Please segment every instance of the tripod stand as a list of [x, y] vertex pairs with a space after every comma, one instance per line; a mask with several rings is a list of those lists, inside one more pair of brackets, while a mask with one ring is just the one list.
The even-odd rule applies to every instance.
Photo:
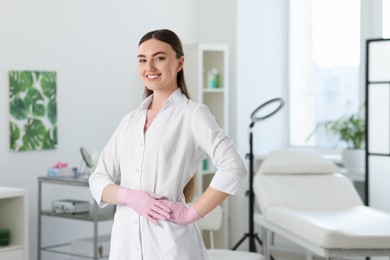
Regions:
[[[249, 239], [249, 248], [250, 252], [257, 252], [256, 247], [256, 240], [262, 247], [262, 242], [258, 236], [258, 234], [254, 232], [254, 203], [255, 195], [253, 191], [254, 164], [253, 145], [253, 134], [252, 130], [255, 123], [266, 119], [270, 117], [280, 110], [284, 104], [283, 100], [280, 98], [276, 98], [268, 101], [264, 103], [254, 110], [251, 115], [251, 122], [249, 126], [249, 152], [246, 156], [246, 158], [249, 158], [249, 189], [246, 193], [249, 199], [249, 232], [244, 234], [244, 235], [237, 243], [232, 249], [235, 250], [239, 247], [242, 242], [247, 238]], [[278, 106], [269, 112], [262, 116], [257, 116], [256, 118], [256, 113], [272, 103], [278, 103]], [[272, 255], [270, 259], [273, 259]]]

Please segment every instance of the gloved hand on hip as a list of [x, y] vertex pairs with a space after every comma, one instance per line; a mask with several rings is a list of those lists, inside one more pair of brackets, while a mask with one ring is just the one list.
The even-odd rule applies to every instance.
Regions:
[[157, 220], [165, 220], [169, 218], [171, 211], [169, 207], [165, 205], [157, 199], [163, 198], [153, 193], [148, 192], [139, 190], [135, 190], [124, 188], [123, 187], [119, 189], [116, 197], [119, 204], [123, 205], [127, 205], [135, 211], [146, 218], [153, 223], [157, 225]]
[[183, 202], [182, 201], [176, 202], [171, 201], [163, 199], [159, 201], [161, 202], [170, 208], [171, 212], [170, 217], [166, 220], [179, 224], [188, 224], [193, 222], [203, 217], [195, 210], [194, 205], [190, 206], [192, 207], [187, 207], [187, 205]]

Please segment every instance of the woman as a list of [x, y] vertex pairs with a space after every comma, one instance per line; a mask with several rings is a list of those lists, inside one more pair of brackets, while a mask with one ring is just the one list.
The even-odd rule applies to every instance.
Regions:
[[[89, 179], [91, 192], [95, 199], [102, 207], [108, 204], [117, 204], [111, 238], [110, 260], [199, 260], [208, 259], [202, 238], [194, 222], [223, 202], [229, 195], [235, 193], [245, 177], [246, 169], [232, 142], [223, 132], [206, 106], [190, 100], [185, 82], [183, 69], [184, 55], [181, 41], [175, 33], [166, 29], [149, 32], [140, 39], [138, 50], [138, 65], [139, 75], [144, 82], [146, 99], [140, 104], [139, 108], [126, 115], [104, 149], [94, 172]], [[194, 175], [206, 152], [218, 169], [209, 187], [191, 207], [187, 207], [184, 201], [190, 201], [194, 191]], [[114, 183], [121, 176], [120, 186]]]

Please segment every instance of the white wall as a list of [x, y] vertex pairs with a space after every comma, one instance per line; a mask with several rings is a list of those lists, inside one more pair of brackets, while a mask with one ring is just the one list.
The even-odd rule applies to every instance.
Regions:
[[[64, 1], [38, 0], [33, 1], [1, 0], [0, 5], [0, 84], [1, 88], [0, 99], [0, 134], [1, 138], [0, 155], [0, 185], [27, 188], [29, 197], [30, 259], [36, 259], [37, 217], [37, 177], [46, 174], [46, 168], [59, 161], [67, 162], [73, 166], [78, 166], [80, 162], [79, 146], [83, 145], [91, 150], [100, 150], [110, 137], [123, 115], [136, 107], [142, 98], [143, 87], [139, 80], [136, 70], [136, 55], [138, 39], [147, 31], [159, 28], [171, 28], [179, 34], [184, 42], [196, 42], [198, 35], [196, 0], [170, 0], [169, 5], [164, 1], [128, 1], [124, 0], [110, 1], [96, 0]], [[24, 152], [9, 152], [8, 105], [8, 70], [52, 70], [57, 71], [58, 149], [46, 151]], [[64, 228], [62, 224], [56, 227], [57, 232]], [[53, 196], [62, 191], [53, 190]]]
[[[37, 0], [33, 3], [17, 0], [1, 0], [0, 5], [0, 90], [0, 120], [5, 123], [0, 125], [0, 165], [4, 171], [0, 175], [0, 185], [26, 187], [30, 197], [30, 242], [31, 260], [36, 258], [36, 177], [44, 174], [47, 166], [58, 161], [66, 161], [77, 167], [80, 160], [78, 149], [81, 144], [92, 150], [100, 150], [124, 113], [136, 107], [142, 97], [142, 87], [135, 69], [135, 53], [138, 40], [146, 31], [158, 28], [170, 28], [176, 31], [185, 43], [199, 42], [226, 43], [230, 46], [231, 117], [230, 134], [236, 141], [240, 153], [244, 158], [249, 149], [248, 130], [250, 113], [263, 102], [275, 97], [287, 98], [287, 18], [287, 0], [268, 1], [264, 0], [229, 1], [217, 0], [175, 0], [163, 1], [155, 0], [142, 3], [121, 0], [110, 3], [102, 0], [62, 1]], [[14, 153], [8, 151], [8, 87], [7, 72], [11, 69], [31, 69], [56, 70], [58, 74], [58, 106], [59, 148], [53, 151]], [[254, 150], [256, 155], [265, 155], [271, 150], [287, 145], [287, 105], [283, 111], [266, 121], [257, 123], [254, 128]], [[248, 178], [238, 195], [231, 198], [231, 230], [230, 244], [234, 245], [248, 229], [248, 200], [244, 195], [248, 185]], [[248, 243], [244, 243], [241, 248], [246, 249]]]
[[[243, 158], [248, 151], [247, 128], [249, 124], [249, 115], [260, 103], [277, 96], [285, 96], [285, 79], [284, 56], [286, 7], [285, 0], [270, 1], [260, 0], [237, 1], [207, 0], [132, 1], [120, 0], [108, 2], [101, 0], [60, 1], [44, 0], [27, 1], [17, 0], [1, 0], [0, 5], [0, 90], [0, 119], [2, 123], [0, 127], [1, 144], [0, 149], [0, 185], [27, 188], [29, 197], [30, 259], [36, 259], [37, 187], [37, 177], [46, 174], [47, 167], [58, 161], [64, 161], [73, 166], [78, 166], [80, 162], [79, 146], [83, 145], [90, 150], [101, 150], [124, 114], [136, 107], [141, 100], [143, 88], [136, 71], [135, 55], [139, 38], [147, 31], [158, 28], [170, 28], [177, 32], [185, 43], [201, 42], [228, 43], [230, 47], [231, 107], [230, 134], [237, 142], [237, 146]], [[8, 109], [8, 70], [57, 70], [58, 134], [58, 150], [14, 153], [9, 151]], [[284, 117], [286, 112], [255, 126], [255, 150], [257, 154], [264, 154], [272, 149], [286, 144]], [[247, 199], [244, 195], [247, 185], [246, 180], [239, 194], [231, 198], [231, 242], [232, 246], [247, 230]], [[49, 190], [53, 196], [61, 191]]]
[[[246, 1], [237, 1], [237, 99], [237, 142], [239, 151], [244, 157], [249, 151], [249, 138], [248, 131], [251, 113], [264, 102], [272, 98], [281, 97], [286, 101], [287, 59], [286, 51], [287, 37], [287, 0], [277, 0], [273, 1], [261, 0], [248, 0]], [[259, 122], [253, 127], [254, 153], [257, 156], [265, 155], [270, 151], [287, 145], [286, 106], [282, 111], [265, 121]], [[248, 177], [239, 194], [232, 203], [232, 212], [241, 212], [232, 216], [232, 223], [237, 224], [232, 226], [231, 233], [231, 242], [235, 244], [243, 235], [243, 230], [248, 233], [248, 198], [243, 196], [248, 188]], [[247, 248], [247, 238], [242, 247]]]

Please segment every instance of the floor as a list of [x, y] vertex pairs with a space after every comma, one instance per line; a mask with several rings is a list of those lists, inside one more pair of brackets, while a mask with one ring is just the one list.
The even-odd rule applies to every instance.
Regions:
[[[271, 255], [273, 256], [275, 260], [306, 260], [306, 257], [302, 255], [296, 254], [292, 253], [294, 254], [283, 252], [275, 252]], [[356, 257], [354, 258], [347, 258], [350, 259], [359, 260], [363, 260], [366, 258], [362, 257]], [[318, 257], [314, 257], [314, 260], [324, 260], [325, 258]], [[390, 259], [388, 258], [371, 258], [372, 260], [377, 259]]]
[[271, 255], [273, 256], [275, 260], [305, 260], [305, 257], [300, 255], [293, 254], [289, 254], [284, 252], [276, 252]]

